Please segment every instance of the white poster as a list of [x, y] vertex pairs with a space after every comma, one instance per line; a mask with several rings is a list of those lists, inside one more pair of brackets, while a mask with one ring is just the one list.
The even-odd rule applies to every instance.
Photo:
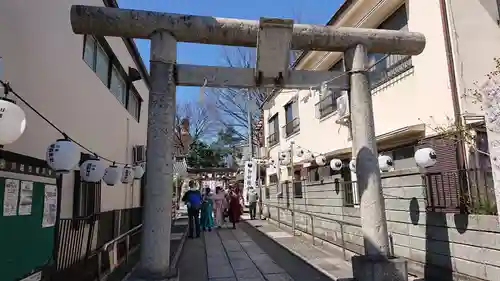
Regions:
[[256, 184], [257, 176], [257, 163], [254, 161], [246, 161], [245, 163], [244, 176], [244, 190], [248, 190], [249, 186], [255, 188]]
[[19, 207], [18, 214], [21, 215], [31, 215], [32, 206], [33, 186], [33, 182], [27, 181], [21, 181], [21, 187], [20, 194]]
[[29, 276], [19, 281], [40, 281], [42, 277], [42, 272], [40, 271], [38, 272], [36, 272], [36, 273]]
[[3, 215], [6, 216], [15, 216], [17, 215], [17, 211], [19, 195], [19, 181], [17, 180], [9, 179], [5, 179], [3, 210]]
[[42, 223], [42, 227], [50, 227], [54, 226], [56, 221], [57, 207], [57, 197], [58, 195], [56, 186], [52, 185], [45, 185], [44, 204], [43, 216]]

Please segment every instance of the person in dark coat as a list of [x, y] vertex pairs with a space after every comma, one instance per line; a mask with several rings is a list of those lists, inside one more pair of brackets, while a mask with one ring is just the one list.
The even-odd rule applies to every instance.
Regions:
[[233, 229], [237, 228], [236, 227], [236, 223], [240, 220], [239, 219], [242, 213], [241, 212], [242, 208], [240, 202], [240, 196], [238, 191], [233, 189], [230, 193], [229, 200], [229, 210], [228, 210], [230, 222], [233, 224]]

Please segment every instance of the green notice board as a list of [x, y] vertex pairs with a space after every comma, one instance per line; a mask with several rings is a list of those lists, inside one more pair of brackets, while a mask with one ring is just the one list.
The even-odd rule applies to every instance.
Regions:
[[[52, 226], [43, 227], [42, 223], [44, 211], [45, 186], [55, 186], [55, 184], [49, 184], [38, 181], [33, 181], [10, 178], [0, 177], [0, 201], [3, 207], [0, 211], [0, 279], [3, 281], [15, 281], [25, 276], [34, 270], [42, 266], [53, 262], [54, 232], [56, 227]], [[13, 210], [16, 186], [15, 182], [17, 182], [18, 190], [17, 210]], [[30, 193], [29, 190], [32, 185], [31, 210], [29, 210]], [[20, 174], [20, 178], [24, 177]]]

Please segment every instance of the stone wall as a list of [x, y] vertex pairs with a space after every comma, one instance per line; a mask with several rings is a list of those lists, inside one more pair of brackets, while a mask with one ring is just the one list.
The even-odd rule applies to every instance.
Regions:
[[[389, 230], [395, 255], [406, 258], [409, 263], [409, 269], [412, 274], [422, 277], [427, 281], [466, 280], [500, 280], [500, 229], [496, 216], [452, 214], [426, 212], [425, 199], [426, 191], [418, 168], [384, 173], [382, 182]], [[355, 254], [363, 253], [363, 237], [360, 225], [360, 208], [344, 206], [344, 193], [342, 185], [335, 184], [333, 179], [326, 179], [321, 182], [303, 182], [303, 198], [292, 199], [292, 190], [283, 192], [283, 198], [277, 198], [278, 187], [274, 186], [269, 187], [270, 198], [264, 200], [271, 220], [292, 227], [292, 209], [295, 205], [295, 229], [311, 234], [311, 216], [313, 216], [314, 232], [315, 236], [329, 243], [345, 248]]]

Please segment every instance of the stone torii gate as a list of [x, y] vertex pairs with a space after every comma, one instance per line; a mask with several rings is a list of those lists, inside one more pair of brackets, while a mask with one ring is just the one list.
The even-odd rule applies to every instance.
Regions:
[[[330, 79], [329, 87], [344, 90], [350, 90], [350, 101], [354, 156], [357, 160], [357, 173], [358, 185], [362, 193], [361, 202], [361, 219], [365, 245], [365, 255], [353, 259], [354, 277], [359, 281], [368, 280], [372, 281], [407, 280], [406, 262], [391, 257], [378, 162], [374, 128], [373, 109], [367, 71], [367, 52], [409, 55], [419, 55], [425, 47], [425, 37], [418, 33], [398, 31], [325, 26], [302, 24], [294, 24], [292, 20], [263, 18], [258, 21], [175, 14], [102, 7], [76, 5], [71, 8], [71, 24], [75, 34], [151, 39], [151, 60], [150, 71], [152, 87], [149, 97], [148, 131], [147, 138], [147, 187], [145, 191], [145, 200], [141, 258], [137, 275], [139, 280], [167, 280], [169, 275], [170, 229], [171, 225], [172, 167], [173, 143], [176, 95], [176, 86], [193, 86], [250, 88], [254, 87], [275, 88], [308, 89]], [[176, 42], [184, 42], [251, 47], [257, 47], [256, 69], [188, 65], [176, 64]], [[290, 50], [343, 52], [349, 76], [331, 80], [343, 73], [323, 71], [289, 70]]]

